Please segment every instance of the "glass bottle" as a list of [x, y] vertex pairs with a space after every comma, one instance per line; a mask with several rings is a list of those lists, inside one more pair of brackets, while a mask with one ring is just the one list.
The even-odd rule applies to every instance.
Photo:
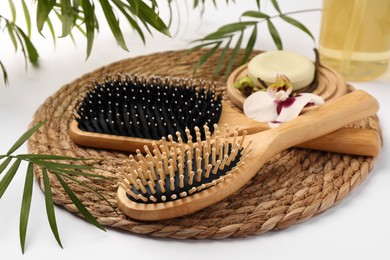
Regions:
[[385, 73], [388, 69], [390, 56], [390, 0], [324, 0], [319, 45], [319, 50], [322, 63], [335, 69], [341, 73], [348, 81], [366, 81], [374, 79]]

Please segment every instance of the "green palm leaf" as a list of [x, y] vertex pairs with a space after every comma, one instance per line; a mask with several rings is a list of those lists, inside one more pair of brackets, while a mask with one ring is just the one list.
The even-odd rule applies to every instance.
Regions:
[[260, 0], [256, 0], [256, 4], [259, 11], [260, 11], [261, 7], [260, 4]]
[[0, 174], [7, 168], [12, 159], [11, 157], [7, 157], [0, 165]]
[[271, 2], [275, 9], [280, 13], [281, 13], [281, 10], [277, 1], [278, 0], [271, 0]]
[[239, 39], [237, 41], [235, 48], [234, 48], [232, 53], [228, 64], [226, 69], [225, 76], [226, 74], [226, 78], [230, 73], [233, 67], [233, 66], [238, 54], [241, 47], [242, 42], [244, 33], [243, 31], [240, 35]]
[[[104, 231], [104, 228], [93, 216], [88, 210], [80, 201], [64, 180], [63, 177], [68, 179], [87, 189], [92, 191], [105, 201], [116, 211], [112, 204], [101, 194], [82, 182], [76, 179], [71, 177], [72, 175], [106, 179], [106, 177], [95, 174], [86, 173], [76, 170], [86, 170], [95, 169], [95, 167], [88, 165], [83, 165], [60, 163], [54, 161], [69, 161], [92, 160], [89, 158], [76, 158], [67, 156], [40, 154], [30, 154], [10, 155], [15, 151], [47, 121], [43, 121], [26, 131], [14, 144], [5, 155], [0, 155], [0, 174], [7, 170], [0, 182], [0, 200], [13, 179], [20, 166], [22, 160], [28, 162], [28, 165], [26, 174], [20, 213], [19, 230], [20, 242], [22, 253], [24, 253], [25, 249], [27, 229], [30, 211], [33, 187], [33, 175], [34, 177], [33, 166], [36, 165], [42, 167], [43, 186], [45, 197], [46, 212], [50, 227], [57, 242], [62, 247], [57, 225], [51, 188], [48, 172], [49, 169], [58, 180], [74, 204], [79, 210], [82, 215], [91, 223]], [[13, 159], [16, 159], [13, 164], [9, 167]]]
[[209, 42], [197, 45], [187, 50], [186, 53], [191, 53], [189, 52], [195, 51], [207, 46], [214, 45], [217, 43], [215, 41], [211, 41]]
[[0, 185], [0, 200], [8, 187], [10, 183], [14, 177], [20, 165], [21, 161], [20, 159], [17, 159], [12, 165], [2, 179], [1, 178]]
[[60, 37], [64, 37], [68, 35], [71, 31], [72, 30], [75, 19], [73, 13], [72, 5], [70, 0], [60, 0], [61, 9], [61, 13], [60, 18], [62, 26], [62, 36]]
[[295, 19], [288, 16], [283, 15], [279, 16], [285, 21], [294, 26], [298, 28], [304, 32], [313, 39], [314, 42], [315, 40], [315, 39], [311, 32], [310, 32], [306, 26], [305, 26], [300, 22]]
[[45, 120], [40, 123], [39, 123], [28, 130], [16, 141], [12, 147], [8, 150], [7, 155], [9, 155], [13, 153], [15, 151], [26, 141], [42, 126], [49, 120]]
[[57, 171], [61, 171], [63, 173], [74, 176], [80, 176], [96, 178], [104, 179], [108, 179], [107, 177], [95, 174], [88, 173], [77, 171], [68, 170], [63, 168], [55, 168], [55, 167], [50, 170]]
[[128, 12], [129, 8], [129, 6], [125, 4], [120, 0], [113, 0], [113, 2], [117, 7], [121, 13], [125, 16], [131, 27], [135, 29], [143, 42], [144, 44], [145, 42], [145, 37], [143, 32], [141, 28], [137, 23], [130, 15]]
[[248, 22], [243, 22], [231, 23], [221, 27], [215, 32], [207, 35], [199, 41], [213, 40], [230, 37], [233, 33], [240, 32], [246, 29], [246, 27], [253, 25], [257, 23], [256, 21], [246, 21]]
[[259, 11], [248, 11], [244, 12], [241, 16], [243, 17], [247, 17], [263, 19], [268, 19], [272, 18], [268, 15]]
[[27, 35], [29, 39], [31, 36], [31, 19], [29, 11], [27, 6], [25, 2], [25, 0], [22, 0], [22, 5], [25, 18], [26, 22], [27, 30]]
[[95, 30], [96, 26], [94, 11], [94, 5], [89, 2], [91, 1], [87, 0], [83, 0], [82, 2], [82, 6], [84, 13], [84, 21], [86, 30], [87, 42], [87, 59], [90, 55], [92, 50], [95, 34]]
[[52, 39], [55, 47], [56, 43], [56, 37], [57, 39], [56, 35], [55, 30], [50, 18], [48, 17], [46, 21], [47, 24], [52, 37]]
[[0, 61], [0, 67], [2, 71], [3, 75], [3, 80], [5, 84], [8, 84], [9, 80], [8, 82], [8, 75], [5, 67], [3, 63]]
[[24, 32], [24, 31], [19, 28], [17, 28], [19, 35], [21, 35], [23, 39], [25, 46], [27, 50], [29, 61], [34, 64], [38, 61], [39, 55], [35, 47], [32, 43], [31, 41]]
[[37, 7], [37, 27], [39, 32], [41, 32], [43, 28], [44, 24], [49, 16], [49, 14], [52, 10], [56, 3], [56, 0], [41, 0], [36, 2], [38, 3]]
[[107, 21], [112, 32], [117, 42], [122, 49], [127, 50], [128, 50], [122, 33], [121, 29], [119, 25], [119, 21], [115, 15], [113, 11], [112, 7], [108, 1], [109, 0], [100, 0], [100, 3]]
[[58, 231], [55, 214], [54, 208], [53, 197], [52, 199], [51, 185], [49, 180], [48, 173], [46, 168], [42, 168], [42, 175], [44, 184], [45, 202], [47, 215], [50, 227], [51, 227], [52, 232], [60, 247], [63, 248]]
[[232, 39], [231, 37], [230, 39], [226, 44], [220, 55], [220, 57], [218, 59], [214, 73], [212, 78], [214, 79], [218, 74], [222, 68], [222, 66], [225, 60], [225, 57], [230, 46]]
[[26, 175], [24, 188], [22, 202], [20, 216], [19, 232], [21, 248], [22, 249], [22, 253], [24, 253], [25, 249], [25, 245], [27, 229], [31, 203], [33, 188], [33, 164], [29, 163]]
[[48, 169], [53, 169], [57, 170], [61, 169], [65, 169], [84, 170], [88, 170], [95, 169], [95, 167], [88, 165], [70, 164], [62, 163], [50, 162], [48, 161], [34, 160], [34, 163], [44, 167]]
[[273, 23], [269, 20], [267, 20], [267, 25], [270, 33], [274, 42], [277, 47], [278, 50], [282, 50], [283, 49], [283, 45], [281, 39], [281, 38], [276, 28]]
[[247, 44], [244, 55], [243, 59], [241, 63], [243, 64], [244, 63], [248, 60], [250, 55], [253, 50], [257, 37], [257, 25], [255, 25], [253, 29], [252, 33], [247, 43]]
[[144, 21], [161, 33], [165, 34], [166, 36], [171, 37], [171, 35], [169, 29], [158, 15], [153, 8], [150, 7], [142, 1], [132, 0], [128, 0], [128, 2], [133, 9], [136, 16], [137, 16], [143, 21]]
[[15, 23], [16, 19], [16, 11], [15, 6], [12, 0], [9, 0], [9, 4], [11, 11], [12, 18], [12, 22]]
[[92, 215], [85, 207], [77, 197], [67, 184], [58, 173], [54, 172], [54, 173], [56, 177], [59, 181], [61, 185], [73, 203], [84, 217], [92, 224], [101, 229], [105, 231], [104, 227], [97, 221], [95, 217], [92, 216]]
[[67, 179], [72, 181], [85, 188], [91, 191], [96, 194], [96, 195], [102, 199], [117, 213], [117, 211], [113, 205], [109, 202], [107, 198], [104, 197], [101, 193], [90, 187], [84, 183], [76, 179], [71, 177], [67, 174], [62, 172], [55, 172], [58, 174]]
[[223, 42], [216, 42], [214, 47], [208, 50], [199, 60], [195, 65], [194, 68], [194, 72], [201, 67], [203, 63], [207, 61], [208, 58], [212, 56], [211, 55], [215, 53], [215, 52], [221, 44]]
[[26, 160], [61, 160], [78, 161], [83, 160], [81, 161], [87, 160], [91, 160], [91, 158], [82, 158], [66, 156], [62, 156], [47, 154], [21, 154], [16, 157]]

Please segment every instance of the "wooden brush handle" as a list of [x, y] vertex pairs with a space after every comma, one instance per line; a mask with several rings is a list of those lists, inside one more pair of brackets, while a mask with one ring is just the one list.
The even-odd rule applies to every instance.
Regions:
[[[356, 90], [351, 93], [334, 100], [328, 102], [318, 108], [308, 112], [289, 122], [285, 123], [274, 129], [274, 133], [279, 137], [274, 140], [276, 145], [284, 147], [289, 147], [294, 146], [307, 140], [313, 140], [317, 138], [317, 142], [320, 137], [330, 132], [332, 132], [342, 127], [347, 124], [353, 123], [376, 113], [379, 108], [379, 104], [372, 96], [365, 92], [360, 90]], [[335, 140], [342, 141], [337, 134], [332, 133]], [[350, 136], [348, 137], [344, 137], [346, 140], [354, 137]], [[360, 140], [360, 144], [364, 142], [364, 140]], [[321, 141], [317, 144], [321, 147]], [[305, 132], [301, 130], [305, 128]], [[341, 136], [345, 135], [341, 132]]]
[[[341, 153], [354, 155], [369, 156], [377, 156], [381, 150], [382, 144], [381, 140], [380, 135], [377, 131], [371, 129], [353, 128], [342, 128], [331, 133], [319, 137], [306, 142], [295, 145], [295, 147], [324, 151], [337, 153]], [[249, 131], [252, 133], [267, 130], [264, 128], [261, 129], [257, 128], [257, 131]], [[254, 130], [253, 128], [249, 130]]]
[[[348, 127], [339, 129], [333, 132], [303, 143], [296, 145], [296, 147], [331, 152], [365, 156], [377, 156], [381, 149], [382, 143], [379, 132], [366, 128], [352, 128]], [[252, 127], [243, 127], [238, 130], [242, 133], [245, 130], [248, 134], [252, 134], [267, 130], [269, 129], [268, 125], [263, 124]]]
[[338, 130], [331, 133], [297, 145], [297, 147], [324, 151], [333, 152], [356, 155], [369, 156], [377, 156], [381, 149], [382, 143], [380, 135], [377, 131], [370, 129], [348, 128], [342, 128]]
[[[341, 128], [333, 132], [301, 144], [295, 145], [297, 147], [332, 152], [349, 154], [367, 156], [376, 156], [379, 154], [382, 144], [380, 135], [377, 131], [370, 129]], [[226, 124], [232, 126], [240, 122], [238, 130], [241, 135], [245, 131], [249, 134], [253, 134], [270, 129], [267, 123], [259, 122], [249, 118], [232, 108], [229, 104], [223, 103], [223, 112], [220, 121], [220, 125]]]

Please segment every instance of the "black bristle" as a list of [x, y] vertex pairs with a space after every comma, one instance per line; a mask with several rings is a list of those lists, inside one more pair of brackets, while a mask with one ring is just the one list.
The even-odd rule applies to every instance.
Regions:
[[102, 82], [93, 82], [93, 87], [85, 96], [78, 106], [76, 119], [80, 129], [84, 131], [150, 139], [159, 139], [164, 136], [173, 135], [178, 131], [182, 134], [183, 140], [186, 141], [185, 128], [193, 130], [195, 126], [202, 127], [207, 124], [213, 133], [213, 124], [218, 123], [222, 108], [221, 103], [222, 97], [214, 92], [214, 88], [207, 83], [200, 81], [171, 78], [150, 77], [150, 78], [126, 75], [124, 78], [118, 74], [117, 78], [108, 77]]

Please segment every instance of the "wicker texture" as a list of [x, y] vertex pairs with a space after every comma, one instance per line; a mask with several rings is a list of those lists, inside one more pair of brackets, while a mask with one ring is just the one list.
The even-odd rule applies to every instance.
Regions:
[[[181, 218], [156, 222], [144, 222], [132, 220], [120, 213], [116, 213], [101, 199], [89, 190], [79, 186], [69, 184], [79, 198], [101, 224], [135, 233], [149, 235], [155, 237], [169, 237], [179, 239], [193, 238], [200, 239], [208, 238], [219, 239], [231, 237], [242, 237], [255, 234], [261, 234], [271, 230], [283, 229], [297, 223], [303, 222], [322, 212], [341, 201], [363, 182], [375, 163], [375, 158], [344, 155], [293, 148], [283, 152], [268, 162], [250, 182], [238, 192], [224, 200], [197, 213]], [[39, 153], [94, 158], [102, 159], [95, 166], [100, 168], [95, 172], [110, 178], [107, 180], [79, 177], [77, 179], [99, 191], [116, 207], [117, 175], [128, 155], [123, 153], [78, 147], [71, 140], [68, 134], [68, 129], [75, 103], [91, 80], [95, 79], [99, 80], [105, 74], [116, 74], [117, 72], [148, 75], [165, 75], [187, 77], [192, 77], [193, 65], [205, 51], [201, 50], [189, 54], [184, 51], [159, 53], [120, 61], [101, 68], [83, 76], [64, 86], [46, 100], [36, 112], [32, 124], [35, 124], [49, 117], [53, 118], [29, 140], [29, 149], [31, 153]], [[78, 215], [78, 211], [56, 180], [51, 178], [53, 196], [55, 203]], [[214, 56], [196, 74], [197, 78], [210, 79], [218, 57]], [[352, 126], [370, 128], [380, 131], [377, 118], [371, 117]], [[224, 91], [225, 79], [221, 77], [216, 80], [219, 91]], [[42, 189], [43, 187], [42, 172], [36, 167], [35, 174]]]

